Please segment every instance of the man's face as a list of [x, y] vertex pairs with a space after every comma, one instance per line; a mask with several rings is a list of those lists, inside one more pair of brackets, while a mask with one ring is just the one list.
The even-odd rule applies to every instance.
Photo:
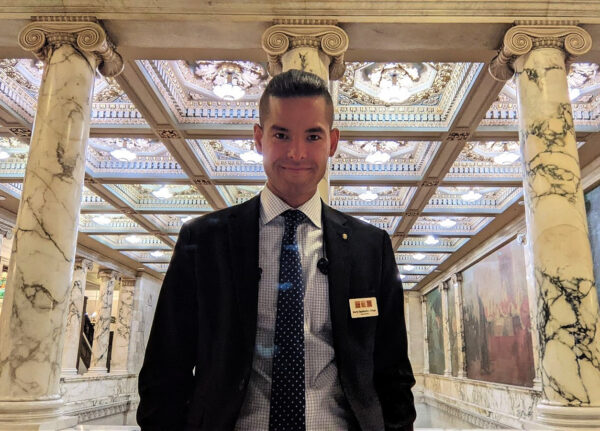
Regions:
[[328, 157], [333, 156], [337, 148], [339, 133], [338, 129], [330, 129], [329, 121], [330, 117], [324, 98], [319, 96], [312, 97], [299, 97], [283, 98], [269, 97], [270, 110], [262, 126], [254, 125], [254, 138], [257, 151], [263, 155], [263, 165], [268, 178], [267, 185], [271, 191], [291, 206], [297, 208], [313, 196], [319, 182], [323, 178], [327, 164]]

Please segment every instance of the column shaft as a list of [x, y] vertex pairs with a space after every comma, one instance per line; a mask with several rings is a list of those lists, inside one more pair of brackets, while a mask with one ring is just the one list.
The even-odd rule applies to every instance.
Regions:
[[463, 305], [462, 282], [462, 276], [459, 274], [454, 274], [451, 278], [451, 283], [453, 284], [455, 295], [455, 310], [457, 326], [457, 335], [456, 339], [457, 343], [458, 359], [458, 363], [457, 365], [458, 371], [457, 378], [466, 378], [467, 374], [466, 363], [466, 351], [465, 336], [463, 316]]
[[429, 374], [429, 355], [428, 336], [427, 313], [427, 304], [426, 295], [421, 296], [422, 317], [423, 325], [424, 340], [424, 344], [423, 371], [424, 374]]
[[92, 262], [86, 259], [78, 259], [75, 263], [71, 293], [68, 310], [62, 359], [62, 375], [77, 375], [77, 363], [80, 341], [83, 309], [87, 272], [92, 269]]
[[59, 383], [64, 335], [63, 327], [69, 301], [85, 163], [85, 148], [89, 131], [91, 97], [95, 70], [95, 59], [85, 56], [68, 43], [55, 47], [49, 47], [49, 61], [44, 70], [21, 200], [18, 213], [8, 276], [4, 309], [12, 311], [1, 314], [0, 326], [0, 400], [60, 398]]
[[442, 310], [443, 339], [444, 356], [445, 362], [444, 376], [451, 376], [452, 374], [451, 356], [450, 341], [450, 322], [449, 309], [448, 286], [446, 283], [441, 283], [438, 288], [441, 290]]
[[119, 302], [115, 330], [113, 340], [113, 347], [111, 359], [111, 373], [126, 373], [131, 371], [128, 368], [130, 337], [131, 334], [135, 287], [136, 279], [123, 279], [121, 283], [121, 287], [119, 295]]
[[96, 311], [98, 317], [94, 329], [94, 337], [92, 347], [92, 354], [88, 374], [94, 375], [107, 373], [107, 359], [110, 334], [110, 327], [113, 297], [114, 288], [117, 281], [118, 274], [114, 271], [110, 270], [101, 270], [98, 275], [100, 282], [98, 305]]

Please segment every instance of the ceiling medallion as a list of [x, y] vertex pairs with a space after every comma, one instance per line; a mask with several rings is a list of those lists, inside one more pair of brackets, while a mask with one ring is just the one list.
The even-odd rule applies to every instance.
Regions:
[[[248, 93], [255, 96], [260, 94], [265, 87], [268, 76], [262, 65], [255, 63], [243, 61], [196, 61], [192, 65], [194, 79], [203, 88], [212, 92], [221, 99], [226, 100], [239, 100]], [[190, 96], [193, 100], [205, 99], [204, 95], [191, 91]]]

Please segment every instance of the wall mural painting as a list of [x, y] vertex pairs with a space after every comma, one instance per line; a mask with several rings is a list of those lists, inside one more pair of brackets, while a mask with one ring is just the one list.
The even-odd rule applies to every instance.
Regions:
[[428, 337], [429, 373], [443, 375], [445, 368], [443, 337], [442, 312], [441, 295], [437, 288], [426, 295], [427, 303], [426, 302], [427, 311], [427, 328]]
[[450, 281], [448, 281], [448, 299], [449, 321], [450, 330], [449, 335], [450, 354], [451, 362], [451, 373], [455, 378], [458, 374], [458, 355], [457, 336], [458, 330], [455, 306], [455, 299], [456, 289]]
[[514, 240], [463, 272], [464, 322], [467, 369], [467, 378], [523, 386], [533, 387], [534, 371], [529, 302], [528, 302], [523, 246]]
[[599, 284], [600, 276], [600, 186], [597, 187], [585, 194], [585, 201], [587, 214], [589, 235], [591, 244], [594, 267], [594, 272], [599, 302], [600, 300], [600, 288]]

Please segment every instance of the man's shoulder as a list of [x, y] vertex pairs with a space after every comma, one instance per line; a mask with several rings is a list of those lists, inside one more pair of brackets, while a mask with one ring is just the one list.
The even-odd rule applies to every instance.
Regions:
[[231, 219], [237, 217], [251, 217], [256, 213], [257, 215], [258, 196], [257, 196], [243, 203], [215, 211], [208, 214], [197, 217], [185, 223], [183, 227], [187, 228], [191, 233], [200, 232], [208, 230], [217, 231], [222, 227], [226, 227]]
[[339, 223], [344, 224], [354, 231], [358, 231], [373, 235], [373, 234], [380, 235], [386, 232], [385, 231], [370, 223], [359, 218], [350, 215], [335, 209], [327, 205], [324, 205], [324, 209], [326, 216], [337, 221]]

